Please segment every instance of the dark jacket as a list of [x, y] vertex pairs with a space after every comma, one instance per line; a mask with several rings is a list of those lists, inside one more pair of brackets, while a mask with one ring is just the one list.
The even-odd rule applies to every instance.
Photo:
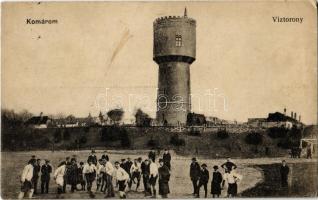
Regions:
[[202, 183], [208, 183], [209, 179], [209, 171], [206, 169], [202, 169], [201, 171], [200, 169], [199, 182]]
[[281, 166], [280, 171], [282, 177], [287, 177], [289, 173], [289, 168], [286, 164], [285, 166]]
[[170, 153], [165, 154], [164, 152], [163, 157], [164, 164], [165, 163], [170, 163], [171, 159], [171, 157]]
[[214, 172], [213, 173], [213, 174], [211, 186], [211, 194], [216, 194], [220, 195], [221, 193], [221, 184], [223, 180], [222, 175], [220, 172], [216, 171]]
[[196, 162], [192, 162], [190, 166], [190, 178], [193, 179], [199, 179], [201, 169], [200, 168], [199, 164]]
[[33, 172], [33, 179], [35, 179], [39, 178], [39, 173], [41, 168], [40, 165], [36, 165], [38, 164], [34, 165]]
[[228, 162], [226, 162], [220, 166], [223, 168], [226, 167], [227, 170], [231, 171], [233, 166], [234, 166], [234, 170], [235, 169], [238, 167], [232, 162], [226, 161]]
[[152, 151], [150, 151], [148, 155], [148, 158], [152, 160], [154, 162], [156, 157], [156, 153]]
[[141, 166], [142, 174], [145, 176], [149, 176], [150, 172], [150, 165], [149, 164], [147, 165], [143, 162], [142, 161]]
[[163, 166], [158, 168], [159, 176], [159, 194], [161, 195], [165, 195], [169, 193], [170, 193], [169, 184], [168, 185], [170, 178], [170, 174], [169, 170], [167, 166], [163, 165]]
[[97, 159], [96, 155], [89, 155], [88, 160], [87, 158], [87, 163], [88, 163], [91, 161], [96, 167], [97, 163]]
[[44, 165], [41, 166], [41, 180], [46, 181], [44, 180], [48, 180], [50, 179], [50, 175], [52, 172], [52, 167], [49, 165], [44, 164]]

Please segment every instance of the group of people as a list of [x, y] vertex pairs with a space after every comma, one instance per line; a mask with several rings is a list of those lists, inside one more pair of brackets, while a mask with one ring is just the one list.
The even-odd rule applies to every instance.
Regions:
[[[148, 155], [148, 159], [142, 160], [141, 157], [134, 159], [133, 161], [129, 158], [114, 162], [114, 166], [110, 161], [109, 156], [105, 154], [98, 160], [94, 150], [91, 151], [86, 163], [82, 162], [77, 162], [76, 156], [68, 157], [58, 165], [54, 172], [49, 160], [45, 160], [45, 164], [41, 165], [41, 159], [38, 159], [34, 156], [29, 160], [27, 165], [24, 167], [21, 178], [21, 191], [18, 197], [20, 199], [24, 198], [28, 193], [28, 198], [32, 198], [33, 194], [37, 194], [37, 185], [39, 177], [39, 173], [41, 172], [41, 193], [48, 193], [51, 174], [52, 172], [57, 186], [57, 198], [60, 198], [61, 194], [66, 192], [66, 186], [71, 185], [71, 192], [79, 190], [88, 192], [91, 198], [95, 197], [94, 192], [91, 190], [94, 182], [96, 185], [96, 190], [104, 193], [106, 198], [115, 196], [114, 191], [113, 179], [115, 179], [116, 184], [115, 185], [118, 189], [120, 198], [126, 198], [126, 187], [129, 191], [135, 183], [137, 192], [142, 177], [143, 181], [145, 197], [146, 196], [156, 197], [157, 193], [156, 189], [157, 179], [159, 184], [159, 194], [165, 199], [170, 192], [169, 187], [171, 164], [171, 156], [168, 150], [166, 148], [161, 159], [159, 159], [159, 167], [156, 163], [156, 152], [152, 149]], [[81, 185], [80, 189], [76, 186]]]
[[[242, 175], [238, 174], [235, 169], [238, 167], [228, 159], [226, 160], [228, 161], [221, 165], [225, 172], [223, 176], [217, 165], [213, 166], [213, 171], [211, 183], [211, 193], [213, 198], [220, 197], [221, 191], [227, 181], [228, 186], [227, 195], [229, 197], [235, 197], [237, 194], [237, 183], [242, 180]], [[210, 178], [208, 169], [206, 164], [204, 163], [200, 166], [196, 159], [197, 158], [192, 158], [192, 161], [190, 165], [190, 176], [193, 186], [193, 195], [198, 198], [200, 197], [200, 190], [203, 185], [205, 196], [203, 197], [207, 198], [208, 190], [208, 183]]]

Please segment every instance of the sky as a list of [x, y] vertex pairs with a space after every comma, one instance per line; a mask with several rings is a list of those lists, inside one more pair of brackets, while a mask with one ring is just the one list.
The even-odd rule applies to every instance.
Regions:
[[[317, 119], [317, 21], [315, 7], [310, 1], [217, 1], [213, 2], [73, 2], [55, 3], [51, 2], [31, 3], [2, 3], [2, 54], [1, 81], [2, 107], [19, 111], [25, 109], [35, 114], [73, 114], [80, 117], [88, 116], [88, 112], [97, 117], [99, 111], [105, 112], [116, 107], [122, 107], [125, 111], [125, 121], [132, 120], [135, 110], [140, 108], [154, 117], [156, 112], [156, 99], [158, 79], [158, 66], [153, 60], [153, 21], [160, 16], [182, 16], [186, 6], [189, 16], [197, 21], [196, 34], [196, 60], [191, 66], [192, 111], [229, 120], [245, 121], [249, 118], [258, 117], [267, 117], [268, 113], [277, 111], [282, 112], [285, 107], [289, 115], [292, 110], [307, 124], [316, 123]], [[303, 17], [303, 23], [273, 23], [274, 16], [283, 17]], [[35, 19], [58, 19], [58, 24], [26, 24], [28, 18]]]

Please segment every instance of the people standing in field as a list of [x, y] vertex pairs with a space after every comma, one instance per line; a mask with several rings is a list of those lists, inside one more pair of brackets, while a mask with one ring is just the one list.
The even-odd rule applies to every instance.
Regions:
[[150, 175], [149, 181], [150, 187], [150, 191], [153, 198], [156, 198], [156, 184], [158, 176], [158, 167], [156, 163], [154, 161], [150, 160], [150, 167], [149, 165], [150, 170], [150, 174], [149, 177]]
[[283, 159], [282, 164], [280, 168], [281, 180], [281, 186], [284, 187], [288, 187], [288, 181], [289, 167], [287, 165], [285, 159], [284, 161]]
[[28, 163], [24, 168], [21, 177], [21, 190], [18, 196], [18, 199], [23, 199], [24, 197], [27, 193], [29, 194], [28, 197], [31, 198], [33, 198], [32, 197], [34, 190], [32, 187], [32, 180], [33, 176], [34, 166], [36, 162], [36, 160], [34, 159], [30, 159]]
[[37, 191], [39, 177], [39, 173], [41, 168], [41, 159], [37, 159], [33, 169], [33, 175], [32, 182], [34, 190], [34, 194], [38, 194]]
[[193, 188], [193, 193], [191, 194], [195, 195], [197, 194], [198, 182], [200, 173], [201, 169], [200, 171], [200, 166], [196, 160], [195, 156], [193, 159], [192, 157], [192, 161], [190, 165], [190, 178], [192, 182]]
[[49, 160], [45, 160], [45, 165], [44, 163], [41, 167], [41, 194], [47, 193], [46, 194], [50, 191], [49, 190], [50, 175], [52, 172], [52, 166], [48, 163], [50, 162]]
[[163, 159], [159, 159], [159, 164], [160, 166], [158, 170], [159, 176], [159, 193], [162, 197], [163, 198], [167, 198], [169, 193], [170, 193], [169, 185], [170, 175], [170, 171], [168, 167], [164, 164], [164, 160]]
[[223, 180], [222, 174], [218, 171], [218, 166], [215, 165], [213, 168], [214, 170], [212, 177], [211, 188], [211, 193], [213, 198], [218, 197], [221, 195], [221, 184]]
[[199, 182], [197, 190], [197, 194], [196, 197], [199, 198], [200, 196], [200, 189], [203, 185], [205, 193], [205, 198], [207, 198], [207, 187], [209, 179], [209, 171], [207, 169], [207, 165], [202, 163], [200, 172], [199, 177]]
[[228, 184], [228, 188], [227, 195], [229, 197], [233, 197], [237, 196], [238, 187], [237, 183], [242, 180], [242, 176], [240, 174], [236, 173], [235, 166], [232, 166], [232, 170], [231, 171], [227, 171], [224, 175], [224, 179], [223, 184], [224, 186], [224, 182], [225, 180]]
[[85, 191], [86, 184], [83, 172], [84, 167], [84, 163], [82, 162], [80, 162], [80, 166], [78, 168], [78, 173], [77, 171], [78, 178], [78, 180], [77, 178], [79, 184], [81, 184], [81, 190], [84, 191]]
[[115, 164], [116, 171], [115, 173], [115, 177], [118, 183], [119, 189], [119, 194], [120, 198], [126, 198], [126, 194], [125, 191], [126, 185], [129, 180], [129, 176], [127, 172], [122, 168], [120, 167], [119, 162], [116, 161]]
[[149, 152], [148, 156], [149, 160], [152, 160], [150, 161], [155, 162], [156, 157], [156, 153], [154, 149], [153, 149]]
[[109, 158], [108, 156], [103, 159], [104, 161], [105, 159], [105, 173], [106, 177], [105, 175], [106, 181], [106, 197], [105, 195], [106, 199], [108, 197], [112, 197], [116, 196], [114, 194], [113, 182], [111, 181], [113, 180], [114, 168], [111, 162], [110, 163]]
[[97, 171], [96, 167], [93, 163], [93, 160], [89, 160], [89, 161], [85, 166], [84, 164], [83, 173], [84, 174], [87, 184], [87, 190], [90, 195], [90, 197], [94, 197], [95, 196], [92, 191], [91, 188], [92, 190], [92, 185], [95, 180], [96, 176], [96, 171]]
[[168, 167], [169, 170], [171, 170], [171, 154], [170, 154], [168, 149], [165, 149], [163, 155], [163, 160], [164, 164]]
[[66, 163], [64, 160], [63, 163], [62, 161], [56, 170], [55, 170], [54, 174], [54, 178], [57, 184], [57, 194], [56, 198], [60, 198], [61, 193], [63, 193], [63, 189], [65, 180], [64, 181], [66, 170]]
[[[136, 184], [136, 192], [137, 191], [140, 185], [141, 173], [141, 165], [136, 158], [135, 160], [134, 158], [134, 162], [131, 166], [130, 171], [131, 176], [129, 184], [129, 187], [130, 189], [133, 183]], [[135, 181], [135, 179], [137, 179], [137, 184]]]
[[143, 180], [144, 191], [145, 195], [146, 196], [150, 195], [151, 191], [149, 186], [150, 170], [150, 164], [148, 159], [144, 160], [141, 164], [141, 168]]
[[232, 169], [236, 169], [237, 168], [236, 164], [233, 163], [229, 157], [226, 162], [221, 165], [221, 167], [225, 169], [225, 172], [228, 171], [230, 172]]

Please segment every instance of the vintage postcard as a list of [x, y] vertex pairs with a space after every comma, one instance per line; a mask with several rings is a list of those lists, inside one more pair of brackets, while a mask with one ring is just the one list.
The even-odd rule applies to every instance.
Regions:
[[1, 2], [1, 199], [33, 198], [38, 199], [82, 199], [127, 198], [131, 199], [170, 198], [176, 199], [193, 198], [231, 198], [238, 197], [251, 198], [274, 197], [317, 197], [317, 131], [317, 5], [315, 0], [265, 0], [239, 1], [219, 0], [213, 1], [136, 1], [9, 2]]

